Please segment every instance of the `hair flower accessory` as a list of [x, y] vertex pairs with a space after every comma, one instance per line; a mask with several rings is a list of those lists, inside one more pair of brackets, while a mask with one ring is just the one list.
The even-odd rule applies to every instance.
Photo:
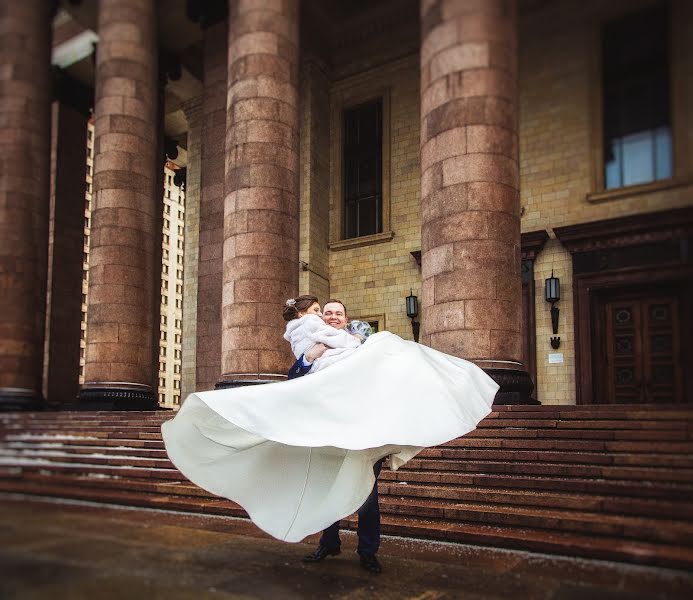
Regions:
[[285, 305], [288, 306], [293, 306], [296, 304], [296, 300], [292, 298], [288, 299], [287, 298]]

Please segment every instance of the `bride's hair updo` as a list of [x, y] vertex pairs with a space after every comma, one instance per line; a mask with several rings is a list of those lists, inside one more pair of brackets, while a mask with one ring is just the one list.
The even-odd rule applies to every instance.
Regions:
[[318, 303], [318, 297], [311, 295], [303, 295], [296, 298], [288, 299], [283, 307], [282, 316], [286, 322], [299, 318], [299, 313], [305, 313], [314, 303]]

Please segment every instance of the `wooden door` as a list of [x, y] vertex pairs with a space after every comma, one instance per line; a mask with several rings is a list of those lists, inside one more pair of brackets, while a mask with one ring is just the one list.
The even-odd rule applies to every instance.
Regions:
[[682, 342], [681, 303], [682, 298], [676, 293], [653, 294], [613, 293], [605, 296], [599, 304], [603, 320], [595, 336], [598, 345], [597, 354], [604, 358], [595, 357], [595, 382], [596, 400], [614, 404], [633, 403], [672, 403], [685, 401]]

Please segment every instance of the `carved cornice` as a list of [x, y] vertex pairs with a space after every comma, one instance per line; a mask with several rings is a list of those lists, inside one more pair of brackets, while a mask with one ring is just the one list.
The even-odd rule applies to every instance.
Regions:
[[615, 248], [634, 246], [684, 238], [693, 235], [693, 206], [666, 211], [643, 214], [554, 228], [554, 233], [564, 247], [572, 254]]
[[522, 259], [523, 261], [527, 260], [534, 261], [543, 248], [546, 242], [549, 238], [549, 234], [544, 230], [538, 230], [521, 234], [521, 245]]

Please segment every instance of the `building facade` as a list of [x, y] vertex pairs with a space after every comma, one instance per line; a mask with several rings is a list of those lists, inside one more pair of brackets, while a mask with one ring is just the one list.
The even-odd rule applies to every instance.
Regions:
[[[110, 1], [65, 6], [53, 19], [53, 61], [95, 34], [99, 39], [95, 63], [89, 54], [61, 67], [69, 90], [92, 89], [95, 116], [93, 197], [102, 217], [92, 216], [91, 256], [96, 248], [97, 281], [90, 274], [82, 399], [155, 405], [171, 375], [156, 351], [163, 335], [174, 337], [173, 377], [180, 376], [180, 398], [193, 390], [282, 379], [292, 359], [282, 340], [281, 304], [299, 292], [343, 300], [351, 314], [411, 340], [419, 323], [421, 343], [477, 362], [503, 385], [497, 401], [560, 404], [691, 402], [693, 383], [684, 366], [691, 363], [693, 195], [693, 10], [687, 1], [561, 2], [441, 0], [359, 3], [293, 1], [182, 3], [164, 17], [150, 0], [128, 0], [128, 11], [115, 10]], [[51, 389], [50, 350], [51, 326], [50, 274], [26, 247], [9, 258], [34, 269], [21, 288], [41, 315], [42, 281], [49, 280], [47, 328], [30, 335], [29, 316], [7, 310], [0, 386], [9, 405]], [[156, 193], [166, 134], [187, 149], [184, 223], [169, 219]], [[185, 237], [184, 273], [158, 256], [158, 233]], [[8, 16], [37, 36], [51, 17], [39, 6]], [[43, 192], [37, 189], [25, 226], [37, 244], [54, 244], [30, 223], [41, 222]], [[182, 294], [181, 306], [155, 320], [170, 289]], [[47, 153], [29, 146], [39, 133], [20, 132], [14, 137], [22, 152]], [[51, 103], [41, 83], [27, 92], [47, 112]], [[546, 302], [546, 279], [560, 281], [560, 297]], [[417, 296], [420, 314], [408, 316], [404, 299]], [[52, 101], [74, 106], [74, 92]], [[157, 287], [160, 262], [169, 287]], [[10, 52], [5, 59], [13, 65], [26, 59]], [[27, 366], [39, 362], [43, 358], [43, 376]], [[51, 228], [53, 240], [66, 230]]]

